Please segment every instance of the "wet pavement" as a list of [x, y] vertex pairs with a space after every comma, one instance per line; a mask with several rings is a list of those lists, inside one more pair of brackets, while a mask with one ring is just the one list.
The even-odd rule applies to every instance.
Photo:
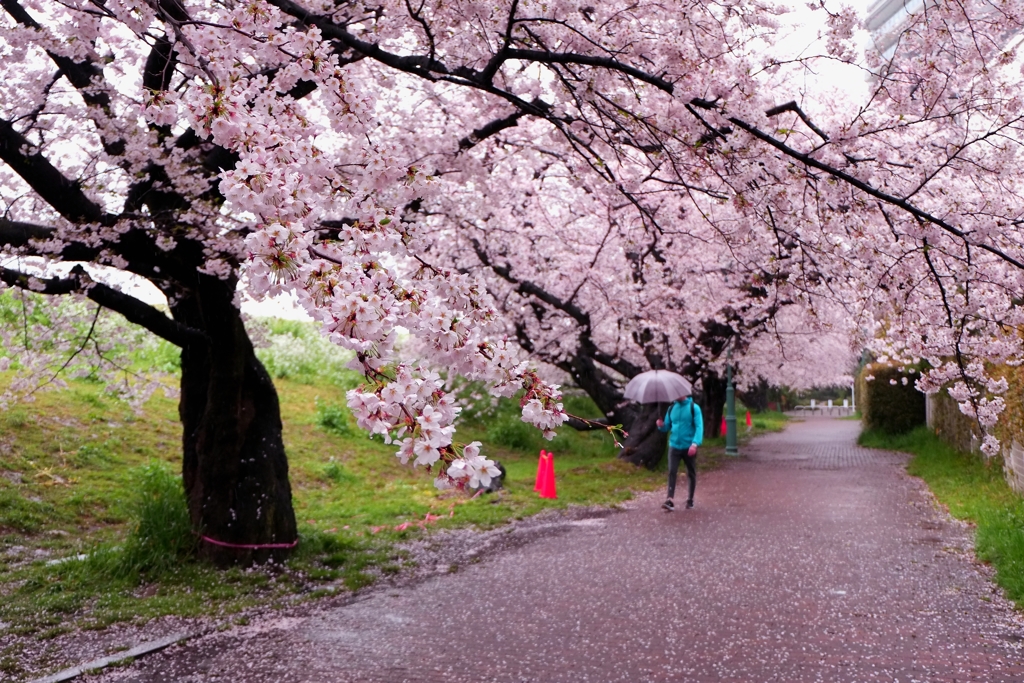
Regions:
[[857, 421], [811, 418], [748, 445], [742, 458], [699, 479], [694, 510], [660, 511], [661, 496], [642, 495], [624, 512], [551, 525], [530, 540], [411, 585], [374, 590], [346, 606], [310, 608], [309, 613], [275, 618], [171, 648], [99, 677], [101, 681], [380, 682], [653, 682], [657, 681], [1024, 682], [1024, 624], [990, 581], [988, 569], [972, 561], [970, 529], [949, 519], [934, 503], [923, 485], [903, 472], [904, 456], [856, 447]]

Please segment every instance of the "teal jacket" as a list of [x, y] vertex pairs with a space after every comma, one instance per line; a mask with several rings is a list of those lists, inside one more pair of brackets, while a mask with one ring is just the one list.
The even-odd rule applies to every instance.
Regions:
[[[699, 446], [703, 439], [703, 419], [700, 407], [690, 397], [672, 403], [666, 414], [663, 426], [658, 429], [663, 432], [670, 432], [669, 444], [671, 448], [685, 450], [692, 445]], [[691, 414], [691, 405], [693, 409]]]

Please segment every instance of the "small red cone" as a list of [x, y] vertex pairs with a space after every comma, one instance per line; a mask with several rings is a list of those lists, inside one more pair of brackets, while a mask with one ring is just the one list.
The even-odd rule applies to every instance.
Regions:
[[749, 411], [747, 411], [746, 414], [746, 425], [749, 429], [752, 425], [751, 415]]
[[541, 498], [548, 498], [553, 499], [557, 498], [555, 475], [554, 467], [553, 454], [549, 452], [546, 455], [545, 462], [546, 470], [539, 494]]
[[725, 434], [727, 430], [727, 426], [725, 416], [722, 417], [721, 426], [721, 434], [723, 435]]
[[539, 493], [543, 491], [544, 485], [544, 481], [547, 476], [547, 470], [546, 461], [548, 457], [545, 451], [541, 449], [539, 457], [537, 472], [535, 483], [534, 491]]

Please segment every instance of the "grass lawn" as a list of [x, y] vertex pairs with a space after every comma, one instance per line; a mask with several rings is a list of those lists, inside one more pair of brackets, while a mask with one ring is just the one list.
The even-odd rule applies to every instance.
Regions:
[[914, 455], [908, 466], [908, 472], [923, 479], [941, 503], [958, 519], [966, 520], [976, 525], [976, 553], [979, 559], [992, 565], [996, 572], [996, 581], [1019, 607], [1024, 607], [1024, 498], [1010, 489], [1005, 480], [1000, 461], [986, 461], [980, 456], [961, 453], [944, 443], [926, 427], [921, 427], [909, 433], [898, 436], [890, 436], [873, 431], [864, 431], [859, 440], [860, 445], [869, 447], [903, 451]]
[[[80, 629], [101, 629], [115, 622], [141, 623], [162, 615], [213, 616], [229, 623], [253, 606], [275, 606], [364, 587], [383, 574], [401, 571], [406, 562], [398, 543], [425, 532], [417, 523], [432, 515], [428, 529], [470, 526], [489, 528], [548, 509], [577, 505], [612, 505], [664, 485], [664, 475], [620, 462], [612, 439], [603, 432], [579, 433], [565, 427], [551, 443], [519, 419], [517, 402], [507, 401], [476, 419], [465, 419], [459, 427], [460, 441], [482, 440], [485, 454], [501, 462], [507, 471], [504, 491], [472, 498], [462, 491], [437, 492], [429, 474], [400, 465], [391, 447], [356, 430], [344, 405], [344, 391], [352, 380], [339, 365], [314, 357], [315, 372], [289, 354], [310, 354], [309, 349], [290, 349], [264, 361], [277, 377], [300, 543], [294, 557], [284, 566], [219, 571], [186, 559], [192, 546], [180, 483], [180, 428], [176, 399], [155, 395], [139, 416], [106, 395], [98, 384], [72, 380], [65, 391], [40, 393], [34, 403], [22, 404], [0, 415], [0, 675], [25, 675], [19, 655], [26, 640], [43, 641]], [[542, 500], [532, 491], [540, 448], [554, 452], [559, 499]], [[701, 468], [714, 468], [724, 457], [724, 438], [708, 440], [702, 452]], [[751, 434], [783, 428], [785, 416], [768, 413], [756, 416]], [[570, 413], [594, 415], [588, 399], [567, 397]], [[10, 380], [10, 373], [0, 373], [0, 384]]]

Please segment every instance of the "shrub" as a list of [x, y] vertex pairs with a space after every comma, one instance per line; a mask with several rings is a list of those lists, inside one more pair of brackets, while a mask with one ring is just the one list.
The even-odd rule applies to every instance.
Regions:
[[[881, 363], [866, 365], [858, 379], [860, 394], [860, 405], [866, 426], [870, 429], [876, 429], [891, 434], [900, 434], [908, 432], [925, 423], [926, 416], [925, 395], [916, 389], [915, 384], [920, 374], [916, 369]], [[872, 381], [868, 381], [867, 377], [873, 377]]]
[[502, 415], [487, 431], [487, 441], [512, 449], [527, 450], [532, 448], [541, 434], [536, 428], [522, 421], [518, 417]]
[[333, 456], [323, 468], [323, 477], [334, 483], [338, 484], [355, 482], [358, 479], [340, 463], [335, 461]]
[[980, 428], [976, 420], [964, 414], [960, 409], [958, 402], [948, 395], [947, 388], [945, 386], [931, 398], [931, 410], [930, 425], [941, 439], [959, 451], [966, 452], [977, 451], [980, 444]]
[[256, 354], [273, 378], [288, 379], [305, 384], [314, 385], [324, 381], [345, 388], [354, 388], [362, 382], [362, 376], [345, 366], [352, 360], [352, 352], [332, 343], [321, 334], [316, 324], [284, 320], [267, 319], [252, 322], [251, 326], [255, 337], [263, 337], [264, 347], [256, 349]]
[[315, 400], [316, 408], [314, 422], [322, 431], [339, 436], [349, 436], [353, 432], [349, 419], [349, 410], [341, 404], [321, 402], [318, 396]]
[[10, 409], [5, 411], [0, 419], [0, 423], [7, 429], [19, 429], [25, 426], [30, 420], [28, 413], [22, 409]]
[[114, 462], [115, 459], [104, 445], [90, 444], [84, 444], [77, 449], [72, 458], [73, 463], [75, 467], [94, 466], [100, 464], [108, 464]]
[[181, 370], [181, 352], [180, 348], [160, 338], [151, 335], [133, 353], [135, 361], [144, 372], [158, 372], [170, 374], [178, 374]]
[[188, 511], [181, 477], [171, 473], [169, 467], [162, 463], [152, 463], [139, 468], [134, 474], [136, 495], [127, 508], [132, 522], [127, 538], [122, 546], [94, 553], [91, 560], [105, 564], [108, 571], [115, 577], [153, 580], [161, 575], [172, 573], [184, 561], [193, 557], [197, 549], [197, 537], [194, 533]]
[[1004, 377], [1008, 383], [1008, 389], [1002, 396], [1005, 402], [1006, 408], [997, 425], [995, 431], [996, 436], [1007, 445], [1011, 442], [1024, 443], [1024, 367], [1003, 365], [989, 368], [992, 377]]

